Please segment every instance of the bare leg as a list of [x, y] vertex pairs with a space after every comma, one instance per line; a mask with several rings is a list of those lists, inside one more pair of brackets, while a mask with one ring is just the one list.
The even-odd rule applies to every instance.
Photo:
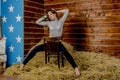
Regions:
[[20, 66], [20, 70], [22, 70], [24, 66], [23, 62]]

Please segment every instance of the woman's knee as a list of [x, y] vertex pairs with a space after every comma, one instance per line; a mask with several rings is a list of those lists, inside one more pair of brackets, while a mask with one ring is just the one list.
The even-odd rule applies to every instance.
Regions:
[[39, 51], [43, 51], [44, 49], [44, 45], [42, 44], [43, 45], [38, 45], [33, 48], [32, 51], [36, 51], [34, 52]]

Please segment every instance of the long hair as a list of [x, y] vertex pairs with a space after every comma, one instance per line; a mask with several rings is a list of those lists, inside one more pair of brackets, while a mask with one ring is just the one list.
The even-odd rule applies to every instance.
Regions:
[[[51, 8], [52, 9], [47, 9], [46, 12], [47, 15], [48, 13], [49, 12], [50, 12], [54, 14], [56, 14], [57, 19], [59, 19], [58, 15], [55, 9]], [[47, 19], [50, 20], [48, 16], [47, 17]]]

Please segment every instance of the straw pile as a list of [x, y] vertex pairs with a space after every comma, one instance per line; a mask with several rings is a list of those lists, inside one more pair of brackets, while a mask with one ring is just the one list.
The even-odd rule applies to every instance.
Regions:
[[78, 64], [80, 72], [81, 72], [81, 76], [77, 77], [75, 75], [74, 70], [68, 62], [69, 61], [65, 60], [65, 66], [58, 69], [58, 68], [57, 64], [56, 59], [51, 59], [51, 61], [47, 64], [45, 64], [44, 56], [44, 52], [38, 52], [34, 58], [30, 60], [28, 64], [27, 64], [21, 72], [19, 69], [19, 64], [14, 65], [6, 69], [6, 72], [5, 70], [4, 75], [10, 76], [14, 76], [19, 78], [21, 80], [120, 80], [120, 60], [114, 57], [110, 56], [106, 54], [91, 52], [77, 51], [73, 51], [71, 46], [68, 44], [64, 42], [63, 43], [70, 52], [74, 59], [77, 64]]

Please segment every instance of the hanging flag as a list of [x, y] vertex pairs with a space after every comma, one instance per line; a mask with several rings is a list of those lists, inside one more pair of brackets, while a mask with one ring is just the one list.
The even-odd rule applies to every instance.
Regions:
[[1, 0], [0, 1], [0, 17], [1, 15]]
[[9, 66], [14, 64], [21, 63], [23, 60], [24, 47], [23, 32], [23, 8], [24, 10], [23, 5], [23, 0], [1, 0], [1, 9], [2, 25], [2, 36], [5, 40], [6, 38], [6, 47], [7, 61], [7, 65]]

